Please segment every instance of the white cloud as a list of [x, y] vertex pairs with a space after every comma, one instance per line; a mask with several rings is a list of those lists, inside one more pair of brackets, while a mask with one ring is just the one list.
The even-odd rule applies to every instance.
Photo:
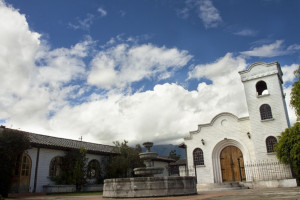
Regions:
[[258, 32], [250, 29], [244, 29], [239, 31], [233, 34], [236, 34], [234, 35], [245, 36], [255, 36], [257, 33]]
[[132, 46], [123, 43], [111, 48], [105, 50], [98, 53], [91, 63], [92, 69], [89, 74], [88, 83], [92, 84], [104, 89], [119, 88], [123, 88], [127, 86], [131, 83], [139, 81], [145, 78], [150, 78], [156, 76], [158, 76], [164, 79], [170, 77], [170, 70], [173, 71], [181, 67], [185, 66], [192, 57], [187, 51], [181, 51], [175, 48], [169, 49], [165, 47], [158, 47], [151, 44], [147, 44]]
[[[202, 102], [205, 102], [205, 107], [213, 108], [211, 111], [207, 110], [206, 113], [211, 113], [217, 114], [220, 112], [231, 112], [239, 116], [242, 115], [246, 115], [247, 111], [244, 92], [242, 83], [239, 76], [238, 72], [246, 68], [247, 65], [245, 60], [240, 57], [233, 57], [232, 53], [227, 53], [224, 57], [220, 58], [215, 62], [203, 65], [197, 65], [189, 74], [189, 78], [195, 78], [199, 79], [204, 78], [211, 80], [212, 84], [208, 85], [204, 83], [200, 83], [198, 87], [199, 95], [203, 97]], [[209, 115], [213, 118], [213, 114]]]
[[84, 75], [85, 71], [85, 65], [82, 59], [87, 56], [88, 47], [92, 42], [90, 38], [69, 48], [63, 48], [51, 50], [47, 46], [45, 42], [41, 42], [39, 34], [30, 30], [25, 17], [16, 10], [0, 1], [0, 80], [0, 119], [6, 121], [9, 125], [12, 124], [17, 128], [21, 127], [25, 129], [28, 128], [38, 130], [50, 129], [48, 118], [51, 114], [67, 104], [67, 98], [72, 98], [72, 95], [78, 90], [78, 86], [70, 86], [69, 82]]
[[102, 17], [103, 17], [107, 15], [107, 11], [100, 7], [96, 10], [100, 13], [101, 18]]
[[246, 51], [241, 52], [241, 55], [253, 57], [273, 57], [287, 54], [287, 51], [284, 50], [282, 46], [283, 42], [283, 40], [278, 40], [274, 42], [275, 43], [259, 46], [261, 47], [254, 47], [252, 50]]
[[95, 16], [92, 14], [88, 13], [86, 17], [83, 19], [78, 19], [77, 24], [70, 23], [68, 24], [69, 26], [70, 27], [76, 30], [76, 29], [89, 30], [91, 25], [92, 25], [95, 19]]
[[197, 4], [199, 7], [199, 16], [202, 21], [203, 21], [205, 28], [213, 28], [217, 27], [221, 24], [222, 20], [222, 19], [217, 8], [215, 8], [211, 0], [198, 0], [197, 3]]
[[184, 19], [186, 19], [190, 16], [192, 11], [195, 11], [198, 15], [198, 16], [202, 21], [206, 29], [211, 28], [215, 28], [219, 26], [222, 22], [223, 21], [218, 10], [213, 4], [211, 0], [187, 0], [185, 1], [185, 5], [184, 7], [177, 10], [177, 14]]
[[[86, 85], [85, 80], [99, 87], [108, 89], [114, 87], [124, 88], [134, 82], [147, 78], [168, 78], [173, 71], [186, 65], [193, 58], [188, 52], [174, 48], [158, 47], [152, 44], [131, 45], [117, 41], [113, 42], [114, 47], [107, 48], [97, 53], [91, 62], [91, 69], [88, 73], [84, 60], [89, 54], [93, 40], [89, 38], [68, 48], [51, 49], [40, 40], [40, 35], [30, 30], [24, 15], [0, 1], [0, 70], [4, 73], [0, 73], [0, 122], [6, 121], [5, 126], [13, 124], [13, 128], [61, 137], [77, 139], [82, 135], [84, 140], [109, 144], [113, 141], [126, 139], [132, 142], [141, 142], [149, 140], [159, 143], [175, 143], [182, 139], [189, 131], [197, 129], [197, 123], [207, 123], [218, 113], [227, 111], [240, 116], [245, 116], [247, 111], [243, 88], [238, 72], [246, 67], [246, 60], [241, 57], [235, 57], [229, 53], [216, 61], [208, 64], [198, 65], [189, 73], [189, 78], [195, 78], [200, 79], [204, 77], [211, 80], [213, 84], [200, 83], [195, 91], [189, 91], [176, 84], [158, 84], [151, 90], [125, 94], [114, 91], [104, 92], [100, 90], [92, 90], [92, 86]], [[290, 71], [296, 67], [292, 65], [283, 67], [284, 76], [286, 81], [292, 81], [292, 76]], [[89, 92], [88, 96], [82, 96]]]
[[[73, 107], [66, 107], [51, 119], [51, 127], [55, 130], [76, 134], [85, 133], [83, 138], [87, 139], [96, 138], [105, 143], [108, 143], [112, 141], [125, 139], [135, 143], [149, 140], [158, 143], [164, 143], [169, 142], [178, 143], [188, 132], [197, 128], [197, 124], [202, 123], [208, 123], [217, 114], [221, 112], [231, 112], [239, 116], [243, 116], [247, 115], [247, 110], [243, 88], [238, 72], [246, 67], [245, 60], [239, 57], [235, 58], [230, 54], [226, 54], [224, 57], [213, 63], [205, 65], [198, 65], [193, 72], [189, 73], [191, 77], [198, 78], [205, 77], [212, 80], [213, 84], [209, 85], [202, 83], [199, 84], [197, 90], [189, 91], [176, 84], [170, 84], [156, 85], [153, 90], [142, 92], [137, 92], [131, 95], [115, 94], [108, 95], [106, 99], [97, 97], [92, 101]], [[191, 75], [196, 71], [196, 75]]]
[[292, 44], [294, 45], [290, 45], [287, 49], [289, 51], [296, 51], [300, 50], [300, 45], [298, 44]]
[[282, 69], [281, 67], [283, 74], [283, 82], [286, 83], [292, 83], [296, 80], [295, 79], [294, 71], [298, 69], [299, 65], [300, 64], [293, 64], [289, 66], [287, 65], [282, 66]]
[[282, 66], [283, 78], [284, 85], [284, 89], [285, 95], [286, 93], [285, 99], [287, 106], [289, 116], [291, 124], [294, 124], [296, 121], [297, 117], [296, 117], [294, 108], [290, 106], [290, 100], [291, 96], [292, 84], [295, 80], [295, 78], [294, 71], [298, 69], [299, 65], [300, 64], [293, 64], [291, 65], [286, 65]]
[[34, 59], [35, 55], [38, 50], [40, 42], [39, 39], [40, 35], [38, 33], [30, 31], [24, 15], [19, 14], [19, 12], [13, 8], [0, 1], [0, 72], [0, 115], [8, 116], [8, 112], [7, 108], [16, 102], [20, 97], [28, 92], [30, 86], [30, 82], [34, 77], [32, 76], [34, 72]]

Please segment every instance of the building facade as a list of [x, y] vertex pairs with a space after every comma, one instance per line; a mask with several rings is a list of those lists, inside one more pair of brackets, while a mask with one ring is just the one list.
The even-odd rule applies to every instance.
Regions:
[[198, 185], [229, 182], [239, 182], [268, 181], [292, 178], [289, 167], [278, 162], [274, 150], [274, 146], [280, 133], [290, 126], [285, 100], [285, 96], [282, 86], [282, 73], [280, 65], [276, 62], [267, 64], [259, 62], [253, 64], [246, 70], [239, 72], [244, 88], [249, 116], [240, 118], [230, 113], [221, 113], [214, 117], [210, 123], [198, 125], [197, 131], [191, 131], [189, 136], [184, 139], [184, 144], [187, 152], [187, 174], [196, 176]]
[[[85, 148], [87, 151], [87, 155], [86, 155], [88, 167], [88, 182], [92, 184], [97, 182], [97, 178], [101, 172], [104, 160], [106, 159], [111, 155], [115, 155], [112, 152], [113, 146], [92, 143], [49, 136], [37, 134], [17, 130], [9, 129], [27, 135], [30, 141], [31, 148], [25, 151], [17, 160], [15, 168], [13, 171], [13, 185], [11, 191], [13, 193], [40, 192], [44, 192], [43, 186], [55, 185], [52, 179], [62, 174], [61, 163], [62, 165], [62, 159], [66, 154], [66, 152], [75, 149]], [[0, 128], [0, 133], [4, 130], [9, 128], [2, 126]]]

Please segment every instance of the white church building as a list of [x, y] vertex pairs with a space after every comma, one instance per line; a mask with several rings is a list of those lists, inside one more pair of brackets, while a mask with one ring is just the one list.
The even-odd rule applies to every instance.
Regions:
[[230, 113], [221, 113], [214, 117], [209, 123], [198, 125], [198, 129], [190, 132], [189, 136], [184, 139], [184, 145], [186, 149], [187, 159], [187, 171], [188, 175], [196, 175], [198, 191], [209, 186], [229, 182], [240, 182], [245, 184], [250, 187], [291, 187], [296, 186], [296, 182], [293, 178], [289, 166], [279, 163], [274, 152], [274, 145], [277, 141], [277, 138], [290, 124], [285, 101], [285, 96], [282, 86], [283, 82], [282, 77], [283, 74], [279, 62], [267, 63], [258, 62], [253, 64], [246, 70], [239, 72], [244, 88], [249, 116], [240, 118]]

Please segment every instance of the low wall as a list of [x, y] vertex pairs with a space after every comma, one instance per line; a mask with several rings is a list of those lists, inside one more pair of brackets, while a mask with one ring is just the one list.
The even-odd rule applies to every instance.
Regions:
[[67, 193], [76, 192], [76, 186], [74, 185], [44, 185], [43, 188], [43, 192], [47, 194], [56, 193]]
[[103, 197], [110, 197], [114, 198], [117, 197], [121, 198], [132, 197], [151, 197], [168, 196], [189, 195], [193, 194], [197, 194], [195, 177], [181, 177], [146, 177], [128, 178], [112, 179], [108, 179], [104, 180]]
[[244, 185], [254, 189], [259, 188], [270, 188], [287, 187], [297, 187], [297, 184], [296, 179], [283, 179], [281, 180], [275, 180], [259, 181], [247, 182], [243, 182]]
[[89, 185], [83, 186], [82, 191], [85, 192], [102, 192], [103, 190], [103, 184], [92, 184], [94, 185]]
[[[74, 185], [44, 185], [43, 188], [43, 192], [48, 194], [55, 193], [69, 193], [76, 192], [76, 186]], [[99, 192], [103, 191], [103, 184], [95, 184], [91, 185], [87, 185], [83, 186], [82, 191], [83, 192]]]

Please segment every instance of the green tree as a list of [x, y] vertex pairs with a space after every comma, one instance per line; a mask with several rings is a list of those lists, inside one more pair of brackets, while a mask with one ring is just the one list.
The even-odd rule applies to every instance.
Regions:
[[57, 184], [69, 184], [76, 185], [76, 189], [77, 191], [81, 191], [83, 185], [87, 183], [87, 160], [86, 156], [87, 150], [82, 147], [82, 148], [78, 149], [74, 149], [67, 152], [62, 161], [62, 175], [59, 177], [54, 177], [50, 179], [53, 181]]
[[0, 189], [0, 196], [7, 197], [11, 187], [13, 174], [13, 170], [15, 167], [16, 162], [19, 155], [23, 153], [25, 150], [30, 148], [30, 141], [26, 134], [22, 132], [10, 129], [3, 129], [3, 130], [0, 134]]
[[169, 153], [168, 158], [170, 158], [176, 160], [176, 161], [180, 159], [181, 156], [177, 154], [176, 155], [176, 150], [171, 150]]
[[284, 163], [290, 165], [294, 176], [297, 178], [297, 182], [299, 186], [300, 170], [300, 124], [298, 121], [293, 127], [289, 128], [288, 128], [283, 132], [282, 132], [280, 137], [279, 135], [279, 141], [277, 145], [276, 146], [276, 155], [279, 160]]
[[105, 165], [106, 177], [109, 178], [122, 178], [133, 177], [134, 175], [133, 169], [135, 168], [144, 166], [143, 161], [140, 159], [139, 154], [141, 151], [140, 145], [138, 145], [134, 148], [127, 146], [128, 142], [124, 140], [125, 141], [121, 143], [118, 141], [114, 142], [115, 146], [113, 150], [113, 152], [117, 154], [116, 156], [111, 156], [108, 161]]
[[295, 109], [296, 115], [298, 118], [299, 120], [300, 116], [300, 80], [299, 82], [300, 74], [300, 65], [297, 70], [294, 71], [295, 76], [296, 80], [293, 84], [293, 87], [291, 91], [291, 97], [290, 102], [291, 106]]

